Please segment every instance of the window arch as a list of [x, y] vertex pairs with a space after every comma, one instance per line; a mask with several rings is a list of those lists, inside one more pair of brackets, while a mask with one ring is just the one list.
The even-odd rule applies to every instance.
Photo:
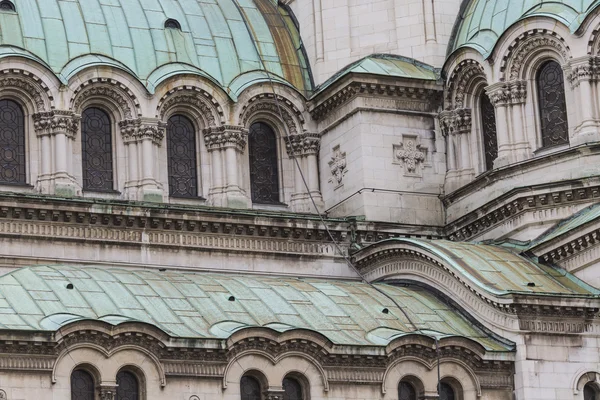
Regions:
[[593, 384], [593, 383], [589, 382], [584, 386], [583, 390], [584, 396], [584, 400], [600, 400], [600, 396], [599, 396], [597, 387]]
[[116, 380], [117, 385], [116, 396], [115, 400], [140, 400], [139, 393], [139, 383], [137, 377], [133, 373], [126, 370], [122, 370], [117, 373]]
[[240, 385], [241, 400], [261, 400], [261, 386], [259, 380], [251, 376], [245, 375], [241, 378]]
[[183, 115], [174, 115], [169, 118], [167, 126], [168, 177], [169, 183], [169, 192], [172, 197], [198, 197], [197, 161], [196, 150], [196, 135], [194, 127], [191, 121]]
[[456, 400], [456, 396], [454, 390], [450, 384], [444, 382], [440, 382], [439, 391], [439, 400]]
[[494, 161], [498, 155], [498, 149], [495, 110], [495, 108], [491, 102], [487, 94], [483, 92], [480, 97], [480, 102], [481, 124], [486, 170], [492, 170]]
[[417, 400], [417, 395], [415, 387], [410, 383], [405, 381], [401, 381], [398, 388], [398, 399], [401, 400]]
[[303, 400], [304, 398], [303, 393], [302, 386], [298, 380], [290, 377], [284, 377], [282, 384], [284, 391], [284, 400]]
[[569, 143], [568, 132], [568, 125], [565, 95], [564, 77], [562, 69], [557, 61], [552, 60], [543, 63], [537, 73], [536, 79], [538, 92], [538, 102], [541, 127], [542, 147], [547, 147]]
[[274, 131], [270, 126], [262, 122], [258, 122], [250, 125], [249, 138], [249, 152], [250, 168], [251, 196], [253, 203], [272, 204], [276, 204], [280, 202], [279, 195], [278, 159], [277, 152], [277, 139]]
[[71, 400], [95, 400], [95, 389], [94, 380], [91, 374], [84, 370], [79, 369], [72, 372], [70, 381], [71, 385]]
[[0, 100], [0, 184], [26, 184], [26, 171], [24, 113], [23, 110], [19, 104], [11, 100]]
[[113, 191], [113, 185], [112, 133], [111, 120], [109, 116], [104, 110], [95, 107], [91, 107], [84, 110], [82, 114], [82, 149], [83, 189], [91, 191]]
[[167, 19], [165, 22], [164, 27], [168, 29], [172, 29], [181, 30], [181, 26], [179, 22], [177, 20], [173, 19]]
[[10, 1], [8, 0], [4, 0], [0, 1], [0, 10], [3, 11], [16, 11], [15, 5]]

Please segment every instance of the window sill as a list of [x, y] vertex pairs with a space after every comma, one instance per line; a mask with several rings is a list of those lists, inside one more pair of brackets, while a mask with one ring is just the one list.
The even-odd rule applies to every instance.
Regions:
[[545, 147], [541, 147], [533, 151], [534, 158], [535, 157], [542, 156], [550, 154], [559, 151], [565, 150], [570, 148], [570, 144], [566, 142], [566, 144], [557, 145]]
[[263, 210], [272, 210], [276, 211], [287, 210], [289, 207], [289, 205], [285, 203], [252, 203], [252, 209]]

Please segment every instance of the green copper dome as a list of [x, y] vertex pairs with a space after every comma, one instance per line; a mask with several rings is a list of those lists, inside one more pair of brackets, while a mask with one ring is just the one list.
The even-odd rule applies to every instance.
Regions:
[[454, 29], [453, 38], [449, 45], [449, 54], [461, 47], [470, 47], [476, 49], [485, 57], [489, 56], [501, 35], [513, 24], [522, 19], [534, 16], [550, 17], [566, 25], [574, 33], [589, 13], [600, 4], [600, 0], [464, 0]]
[[[274, 80], [290, 84], [305, 94], [312, 89], [307, 62], [303, 54], [299, 33], [289, 13], [270, 0], [134, 0], [14, 0], [16, 11], [0, 11], [0, 57], [15, 55], [34, 59], [48, 67], [65, 83], [77, 72], [89, 66], [108, 65], [122, 69], [134, 75], [152, 92], [159, 83], [171, 76], [183, 73], [200, 75], [212, 80], [234, 97], [250, 83], [268, 79], [267, 71]], [[165, 27], [165, 22], [171, 19], [177, 21], [181, 29]]]

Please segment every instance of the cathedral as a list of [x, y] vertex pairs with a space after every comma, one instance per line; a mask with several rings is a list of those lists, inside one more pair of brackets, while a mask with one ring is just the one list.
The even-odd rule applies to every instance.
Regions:
[[600, 0], [0, 0], [0, 400], [600, 400]]

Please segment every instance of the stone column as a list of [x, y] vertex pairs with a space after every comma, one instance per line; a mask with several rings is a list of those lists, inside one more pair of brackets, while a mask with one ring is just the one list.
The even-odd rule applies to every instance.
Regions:
[[527, 137], [523, 116], [523, 111], [527, 95], [527, 81], [516, 80], [508, 83], [509, 91], [510, 112], [512, 125], [512, 141], [514, 161], [519, 161], [531, 158], [531, 149], [530, 142]]
[[136, 199], [141, 201], [160, 202], [164, 201], [164, 191], [158, 175], [157, 161], [158, 157], [158, 149], [161, 145], [165, 135], [166, 128], [166, 124], [158, 119], [148, 118], [137, 118], [139, 119], [125, 120], [119, 123], [123, 140], [127, 148], [128, 166], [128, 179], [125, 185], [127, 193], [126, 197], [130, 199]]
[[72, 156], [72, 143], [76, 138], [79, 127], [80, 117], [70, 111], [62, 110], [55, 110], [33, 114], [34, 128], [40, 141], [41, 167], [37, 182], [38, 190], [43, 193], [69, 197], [81, 194], [81, 187], [75, 179], [74, 168]]
[[443, 111], [440, 115], [440, 124], [443, 135], [447, 137], [448, 145], [448, 171], [447, 176], [448, 184], [447, 189], [453, 189], [469, 182], [474, 174], [471, 157], [472, 157], [469, 145], [469, 137], [472, 127], [471, 109], [457, 109]]
[[[285, 140], [287, 153], [294, 164], [294, 192], [292, 193], [290, 205], [293, 211], [301, 212], [316, 213], [310, 197], [311, 195], [320, 211], [323, 206], [323, 202], [319, 184], [318, 171], [318, 155], [320, 148], [320, 135], [316, 133], [303, 132], [303, 133], [285, 136]], [[297, 159], [298, 163], [294, 160], [294, 156]], [[299, 170], [298, 166], [303, 170]]]
[[598, 100], [594, 92], [594, 84], [598, 79], [600, 68], [600, 59], [596, 56], [587, 56], [571, 60], [564, 68], [574, 96], [579, 102], [577, 109], [577, 118], [575, 130], [575, 135], [570, 142], [573, 145], [600, 141], [600, 126], [598, 118], [598, 114], [594, 107]]
[[209, 191], [209, 203], [218, 206], [234, 208], [248, 208], [250, 205], [250, 201], [242, 187], [241, 183], [240, 168], [241, 158], [247, 143], [248, 130], [241, 126], [228, 125], [224, 126], [205, 129], [203, 133], [206, 147], [211, 155], [212, 181]]
[[494, 168], [502, 167], [509, 164], [513, 161], [511, 139], [508, 120], [508, 108], [510, 100], [510, 90], [505, 82], [500, 82], [489, 86], [485, 89], [489, 97], [491, 102], [496, 108], [496, 120], [498, 147], [498, 156], [494, 162]]

